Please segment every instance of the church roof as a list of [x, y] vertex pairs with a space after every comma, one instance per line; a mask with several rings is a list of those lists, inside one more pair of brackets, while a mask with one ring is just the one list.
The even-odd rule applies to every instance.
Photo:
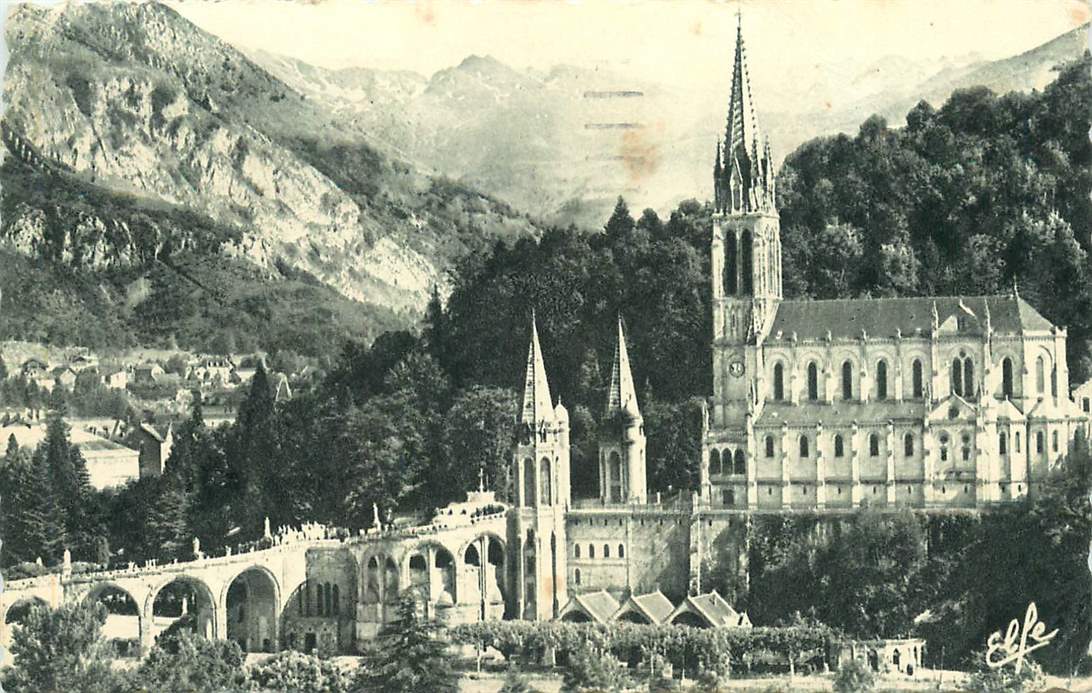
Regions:
[[617, 341], [613, 364], [606, 411], [607, 415], [622, 411], [635, 418], [640, 417], [636, 394], [628, 356], [621, 318], [618, 319], [618, 328]]
[[531, 339], [529, 347], [520, 422], [532, 424], [542, 421], [553, 420], [554, 412], [539, 341], [535, 319], [532, 314]]
[[771, 338], [789, 339], [794, 332], [800, 341], [824, 339], [829, 331], [832, 339], [859, 338], [863, 329], [870, 337], [894, 337], [898, 330], [905, 337], [914, 336], [919, 329], [926, 336], [934, 329], [934, 304], [936, 308], [937, 326], [945, 333], [949, 324], [953, 330], [982, 334], [987, 318], [993, 332], [1003, 334], [1019, 334], [1031, 331], [1050, 331], [1054, 326], [1020, 297], [1011, 295], [967, 297], [937, 297], [813, 300], [789, 300], [780, 302], [769, 334]]

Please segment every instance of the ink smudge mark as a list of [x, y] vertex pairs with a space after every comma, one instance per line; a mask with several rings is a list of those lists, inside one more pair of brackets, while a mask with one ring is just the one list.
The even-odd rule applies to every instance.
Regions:
[[[625, 169], [631, 183], [636, 183], [653, 175], [659, 167], [662, 159], [658, 139], [653, 129], [647, 128], [626, 130], [622, 134], [619, 152]], [[662, 130], [662, 123], [660, 123], [656, 130]]]

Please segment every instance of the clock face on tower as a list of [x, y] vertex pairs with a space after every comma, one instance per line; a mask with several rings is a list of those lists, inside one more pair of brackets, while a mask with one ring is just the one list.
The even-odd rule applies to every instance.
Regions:
[[728, 363], [728, 371], [730, 375], [737, 378], [742, 377], [745, 372], [745, 366], [743, 361], [739, 357], [735, 357]]

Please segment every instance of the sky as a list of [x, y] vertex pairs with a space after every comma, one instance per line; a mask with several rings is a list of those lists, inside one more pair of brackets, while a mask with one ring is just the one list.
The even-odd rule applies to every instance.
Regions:
[[738, 10], [742, 15], [749, 51], [762, 53], [764, 69], [782, 74], [818, 64], [874, 61], [893, 54], [918, 61], [977, 53], [983, 59], [1005, 58], [1036, 46], [1089, 20], [1088, 0], [743, 0], [739, 2], [602, 0], [562, 2], [498, 0], [422, 2], [338, 0], [293, 3], [282, 0], [186, 0], [167, 3], [197, 25], [237, 46], [262, 49], [328, 68], [355, 66], [411, 70], [427, 76], [472, 54], [492, 56], [512, 66], [545, 68], [560, 63], [609, 69], [682, 86], [702, 81], [708, 67], [730, 59]]

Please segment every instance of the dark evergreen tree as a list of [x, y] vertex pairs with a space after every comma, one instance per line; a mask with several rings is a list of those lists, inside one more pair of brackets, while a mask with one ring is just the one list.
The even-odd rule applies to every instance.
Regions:
[[193, 534], [190, 530], [188, 520], [189, 501], [181, 480], [173, 474], [165, 474], [159, 479], [158, 493], [145, 521], [146, 550], [148, 555], [169, 559], [176, 558], [188, 558]]
[[397, 618], [385, 626], [370, 649], [364, 654], [362, 664], [353, 683], [353, 693], [380, 691], [392, 693], [454, 693], [459, 690], [459, 675], [451, 667], [451, 657], [447, 654], [445, 642], [437, 637], [437, 626], [421, 617], [413, 598], [405, 597], [399, 602]]
[[59, 561], [68, 540], [61, 509], [55, 496], [46, 452], [41, 447], [32, 455], [31, 464], [14, 490], [13, 499], [12, 537], [13, 551], [17, 551], [22, 560], [34, 560], [40, 556], [47, 564]]

